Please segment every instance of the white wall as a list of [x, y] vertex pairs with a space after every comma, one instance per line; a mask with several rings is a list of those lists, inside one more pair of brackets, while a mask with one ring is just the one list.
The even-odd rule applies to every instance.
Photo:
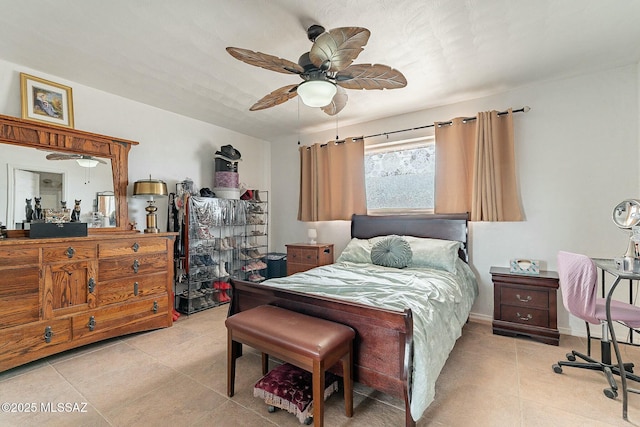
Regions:
[[[175, 184], [190, 176], [197, 188], [214, 186], [214, 153], [224, 145], [231, 144], [242, 153], [242, 160], [239, 164], [240, 180], [250, 188], [270, 190], [270, 143], [206, 123], [172, 113], [75, 83], [58, 76], [54, 76], [0, 60], [0, 114], [20, 117], [20, 71], [72, 87], [75, 124], [76, 129], [140, 142], [129, 151], [129, 196], [135, 180], [153, 178], [166, 180], [169, 192], [175, 192]], [[129, 212], [131, 220], [136, 221], [139, 231], [145, 228], [146, 201], [129, 197]], [[158, 226], [162, 231], [166, 231], [167, 215], [167, 201], [158, 201]], [[73, 199], [74, 195], [68, 194], [69, 200]]]
[[[625, 198], [640, 197], [638, 177], [639, 149], [638, 71], [635, 65], [562, 80], [539, 83], [497, 95], [340, 129], [340, 137], [375, 134], [381, 132], [415, 127], [460, 116], [473, 116], [479, 111], [531, 106], [529, 114], [518, 113], [514, 117], [519, 186], [526, 220], [520, 223], [470, 223], [471, 264], [480, 279], [480, 295], [472, 310], [474, 316], [490, 320], [493, 314], [493, 288], [489, 273], [490, 266], [507, 266], [510, 258], [527, 257], [541, 260], [544, 267], [555, 270], [557, 250], [570, 250], [597, 257], [614, 257], [625, 253], [627, 236], [615, 227], [611, 219], [612, 207]], [[272, 146], [272, 186], [277, 190], [273, 196], [273, 247], [283, 249], [286, 243], [306, 240], [306, 224], [297, 221], [299, 167], [296, 135]], [[349, 221], [319, 223], [317, 241], [334, 243], [338, 255], [349, 240]], [[584, 334], [584, 322], [569, 317], [559, 301], [559, 327], [562, 333]], [[335, 130], [301, 137], [302, 145], [335, 139]]]

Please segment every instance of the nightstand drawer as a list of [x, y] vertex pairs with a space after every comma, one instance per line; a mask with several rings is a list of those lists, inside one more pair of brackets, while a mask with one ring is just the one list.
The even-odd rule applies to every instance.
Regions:
[[501, 320], [508, 322], [511, 322], [533, 326], [537, 326], [546, 328], [549, 327], [549, 314], [548, 310], [544, 310], [532, 308], [505, 305], [501, 305]]
[[501, 290], [501, 303], [517, 306], [525, 307], [529, 307], [541, 309], [549, 309], [549, 293], [545, 290], [538, 290], [522, 287], [511, 287], [502, 285]]
[[321, 266], [333, 263], [333, 244], [320, 244], [290, 244], [286, 245], [287, 249], [287, 275], [305, 271], [315, 267]]
[[541, 271], [536, 275], [528, 275], [513, 273], [507, 268], [499, 267], [491, 267], [490, 271], [494, 287], [494, 316], [492, 324], [494, 334], [510, 336], [526, 336], [548, 344], [559, 345], [559, 332], [557, 328], [557, 289], [559, 285], [559, 279], [557, 273], [552, 271]]
[[288, 261], [293, 263], [309, 265], [316, 266], [318, 263], [318, 251], [315, 249], [293, 248], [288, 252], [287, 257]]

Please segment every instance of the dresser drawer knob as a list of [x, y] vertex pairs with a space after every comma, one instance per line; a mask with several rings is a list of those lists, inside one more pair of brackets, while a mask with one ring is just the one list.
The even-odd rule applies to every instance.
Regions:
[[523, 298], [519, 295], [521, 294], [516, 294], [516, 298], [521, 302], [530, 302], [532, 299], [533, 298], [529, 295], [526, 296], [526, 298]]
[[96, 323], [95, 318], [94, 316], [90, 316], [88, 324], [86, 326], [88, 327], [89, 331], [94, 331]]
[[73, 258], [75, 251], [73, 247], [68, 247], [65, 253], [68, 258]]
[[134, 282], [133, 289], [134, 295], [137, 296], [139, 292], [139, 284], [138, 282]]
[[139, 261], [136, 259], [134, 261], [132, 266], [134, 273], [138, 273], [138, 272], [140, 265]]
[[157, 313], [159, 308], [158, 303], [159, 302], [155, 301], [153, 303], [152, 311], [155, 313]]
[[93, 293], [94, 292], [96, 283], [94, 278], [92, 277], [91, 277], [88, 282], [88, 287], [89, 293]]
[[132, 246], [132, 250], [135, 252], [137, 252], [138, 251], [140, 247], [138, 243], [136, 241]]
[[45, 329], [43, 338], [46, 343], [50, 343], [53, 335], [52, 327], [50, 326], [46, 326]]
[[517, 311], [516, 315], [520, 320], [524, 321], [528, 321], [532, 319], [534, 317], [530, 314], [526, 314], [528, 315], [526, 317], [522, 317], [522, 315], [518, 312]]

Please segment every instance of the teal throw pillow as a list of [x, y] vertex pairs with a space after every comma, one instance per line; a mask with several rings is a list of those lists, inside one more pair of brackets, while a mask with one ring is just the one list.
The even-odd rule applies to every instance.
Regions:
[[403, 268], [409, 265], [412, 259], [412, 251], [408, 242], [401, 237], [393, 235], [385, 238], [375, 243], [371, 249], [371, 260], [373, 264], [387, 267], [398, 268]]

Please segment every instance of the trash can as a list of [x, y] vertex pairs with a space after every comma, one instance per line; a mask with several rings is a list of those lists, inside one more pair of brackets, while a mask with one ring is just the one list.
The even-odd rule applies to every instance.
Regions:
[[276, 278], [281, 277], [285, 277], [287, 273], [286, 262], [286, 253], [268, 253], [265, 257], [266, 262], [267, 266], [266, 275], [266, 279]]

